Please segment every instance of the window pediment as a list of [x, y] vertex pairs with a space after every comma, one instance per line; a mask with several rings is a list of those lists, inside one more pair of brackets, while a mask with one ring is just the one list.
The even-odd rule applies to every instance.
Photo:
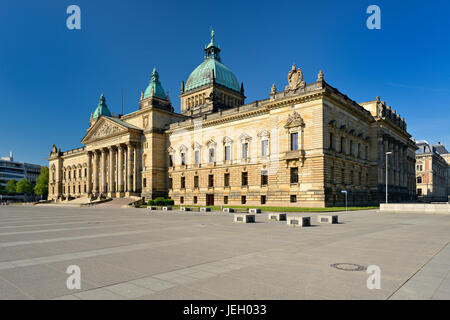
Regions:
[[287, 129], [299, 128], [304, 126], [304, 122], [300, 114], [295, 111], [294, 112], [294, 113], [289, 115], [287, 120], [284, 126]]

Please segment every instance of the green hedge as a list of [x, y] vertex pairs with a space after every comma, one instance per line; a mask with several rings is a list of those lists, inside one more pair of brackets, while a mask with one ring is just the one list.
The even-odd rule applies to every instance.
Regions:
[[170, 199], [166, 199], [162, 197], [158, 197], [153, 200], [149, 200], [147, 204], [149, 206], [165, 206], [174, 205], [174, 200]]

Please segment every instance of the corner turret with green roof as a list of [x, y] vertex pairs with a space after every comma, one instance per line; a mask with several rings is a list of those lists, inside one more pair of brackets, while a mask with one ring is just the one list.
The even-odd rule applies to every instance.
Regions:
[[106, 104], [106, 97], [105, 99], [103, 92], [100, 97], [100, 100], [98, 105], [94, 112], [92, 117], [95, 118], [99, 117], [100, 116], [107, 116], [111, 117], [112, 116], [111, 113]]
[[156, 69], [157, 68], [154, 68], [152, 74], [150, 82], [148, 86], [144, 92], [143, 97], [144, 99], [149, 97], [151, 96], [155, 96], [162, 99], [167, 99], [166, 95], [159, 80], [159, 75]]

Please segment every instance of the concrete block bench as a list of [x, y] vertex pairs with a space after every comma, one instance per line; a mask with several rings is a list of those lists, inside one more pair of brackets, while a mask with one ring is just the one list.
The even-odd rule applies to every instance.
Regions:
[[287, 220], [286, 217], [287, 219], [286, 213], [272, 213], [268, 215], [268, 219], [271, 220], [281, 221], [285, 221]]
[[249, 213], [252, 214], [260, 214], [262, 212], [261, 209], [257, 208], [251, 208], [253, 209], [249, 209]]
[[180, 207], [180, 211], [191, 211], [191, 208], [187, 207]]
[[231, 208], [223, 208], [223, 212], [226, 213], [231, 213], [235, 212], [235, 209]]
[[251, 214], [235, 214], [234, 217], [234, 222], [243, 223], [254, 223], [255, 221], [255, 215]]
[[333, 215], [329, 216], [318, 216], [318, 222], [320, 223], [337, 224], [338, 222], [338, 216], [336, 215]]
[[164, 206], [166, 207], [162, 207], [163, 212], [164, 211], [168, 211], [172, 210], [172, 207], [170, 206]]
[[209, 207], [201, 207], [200, 210], [200, 212], [210, 212], [211, 210], [211, 208]]
[[155, 206], [147, 206], [147, 210], [157, 210], [157, 207]]
[[304, 227], [311, 226], [311, 219], [310, 217], [306, 217], [298, 216], [296, 217], [288, 217], [287, 220], [287, 224], [288, 226], [299, 227]]

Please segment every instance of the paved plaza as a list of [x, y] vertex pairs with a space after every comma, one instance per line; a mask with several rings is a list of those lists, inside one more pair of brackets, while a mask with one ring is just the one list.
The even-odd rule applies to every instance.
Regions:
[[[304, 214], [296, 213], [287, 214], [311, 216], [312, 227], [303, 228], [288, 227], [285, 222], [269, 221], [266, 213], [256, 215], [256, 223], [250, 224], [233, 223], [233, 214], [214, 212], [166, 212], [141, 209], [78, 208], [43, 206], [0, 206], [0, 299], [450, 299], [450, 215], [395, 214], [374, 210], [338, 213], [340, 224], [317, 224], [317, 213]], [[78, 265], [81, 271], [81, 289], [69, 290], [65, 284], [69, 276], [66, 272], [69, 265]], [[366, 283], [369, 275], [364, 268], [375, 264], [381, 269], [381, 288], [369, 290]]]

